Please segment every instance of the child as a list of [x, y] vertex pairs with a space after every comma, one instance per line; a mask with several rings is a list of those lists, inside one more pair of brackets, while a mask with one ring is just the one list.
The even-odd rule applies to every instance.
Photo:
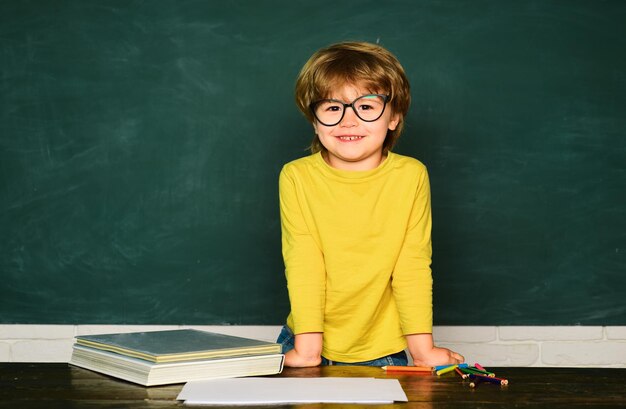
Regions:
[[401, 132], [410, 101], [409, 83], [399, 62], [389, 51], [375, 44], [353, 42], [336, 44], [315, 53], [303, 67], [296, 84], [296, 100], [299, 108], [313, 125], [315, 136], [311, 146], [311, 155], [284, 165], [279, 182], [283, 256], [292, 311], [277, 341], [283, 345], [287, 366], [301, 367], [338, 364], [381, 366], [409, 364], [405, 351], [407, 346], [415, 365], [455, 364], [463, 361], [463, 357], [447, 349], [434, 347], [432, 336], [431, 220], [429, 183], [425, 167], [417, 160], [390, 152]]

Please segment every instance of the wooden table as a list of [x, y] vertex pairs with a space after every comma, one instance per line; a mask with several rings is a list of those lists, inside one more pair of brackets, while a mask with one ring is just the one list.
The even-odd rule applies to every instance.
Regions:
[[[285, 368], [280, 377], [371, 377], [399, 379], [410, 402], [391, 405], [323, 405], [330, 408], [354, 409], [361, 407], [370, 409], [383, 406], [387, 409], [488, 408], [508, 408], [519, 407], [542, 408], [626, 408], [626, 369], [566, 368], [489, 368], [502, 377], [509, 379], [510, 384], [505, 387], [489, 384], [482, 384], [473, 389], [454, 372], [439, 377], [432, 375], [392, 373], [387, 374], [379, 368], [333, 366], [302, 369]], [[93, 408], [162, 408], [185, 407], [176, 397], [183, 384], [148, 388], [125, 382], [66, 364], [56, 363], [0, 363], [0, 408]], [[283, 407], [318, 408], [322, 405], [288, 405]]]

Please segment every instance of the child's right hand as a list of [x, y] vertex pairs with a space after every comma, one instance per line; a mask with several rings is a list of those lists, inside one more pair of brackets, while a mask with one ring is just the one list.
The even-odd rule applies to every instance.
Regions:
[[309, 367], [321, 365], [321, 356], [323, 337], [323, 333], [303, 333], [295, 335], [294, 349], [288, 351], [285, 355], [285, 366], [294, 367]]
[[313, 357], [306, 357], [299, 354], [294, 348], [285, 354], [285, 361], [284, 365], [290, 367], [312, 367], [317, 366], [321, 364], [321, 356]]

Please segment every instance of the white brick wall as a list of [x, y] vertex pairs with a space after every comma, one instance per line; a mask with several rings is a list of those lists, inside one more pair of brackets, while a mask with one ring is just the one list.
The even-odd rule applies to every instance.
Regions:
[[[626, 326], [614, 327], [600, 327], [566, 326], [558, 327], [536, 326], [508, 326], [504, 327], [482, 326], [439, 326], [434, 328], [433, 334], [436, 344], [450, 348], [464, 355], [468, 364], [477, 362], [485, 366], [536, 366], [597, 367], [615, 367], [626, 368]], [[183, 328], [194, 328], [270, 341], [275, 341], [281, 326], [131, 326], [107, 325], [0, 325], [0, 362], [67, 362], [70, 358], [74, 336], [87, 334], [144, 331]]]
[[437, 343], [462, 353], [469, 363], [479, 362], [484, 366], [531, 366], [592, 367], [626, 367], [626, 327], [576, 326], [508, 326], [504, 327], [442, 327], [434, 329], [434, 336]]
[[12, 361], [11, 356], [11, 348], [9, 343], [5, 341], [4, 342], [0, 342], [0, 362], [8, 362]]
[[607, 339], [612, 340], [625, 340], [626, 338], [626, 326], [622, 326], [620, 327], [607, 327], [605, 328], [607, 336]]

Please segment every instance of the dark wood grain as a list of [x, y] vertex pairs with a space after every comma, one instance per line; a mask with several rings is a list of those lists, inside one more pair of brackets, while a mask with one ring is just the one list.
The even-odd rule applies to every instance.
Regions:
[[[399, 379], [410, 402], [391, 405], [349, 405], [350, 409], [362, 408], [415, 409], [471, 408], [626, 408], [626, 369], [576, 368], [489, 368], [511, 382], [507, 387], [481, 383], [473, 389], [455, 373], [438, 376], [423, 374], [386, 373], [379, 368], [334, 366], [302, 369], [286, 368], [279, 377], [370, 377]], [[36, 408], [125, 408], [136, 409], [185, 407], [176, 398], [183, 384], [147, 388], [62, 363], [0, 363], [0, 407], [29, 409]], [[338, 409], [346, 405], [286, 405], [281, 407], [315, 409], [321, 406]]]

